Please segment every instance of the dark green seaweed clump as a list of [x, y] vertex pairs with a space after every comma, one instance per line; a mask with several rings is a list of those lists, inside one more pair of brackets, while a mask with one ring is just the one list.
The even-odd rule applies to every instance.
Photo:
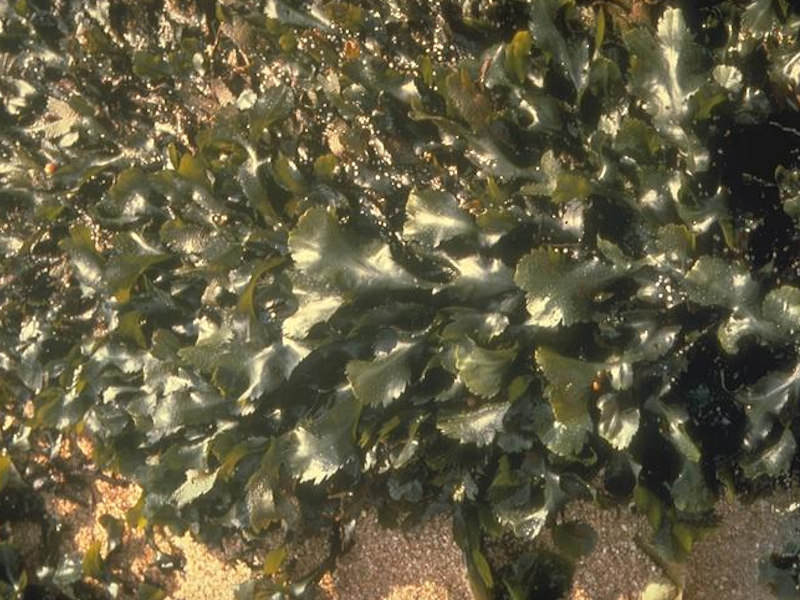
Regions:
[[[235, 536], [246, 554], [274, 529], [298, 538], [311, 530], [330, 532], [332, 555], [304, 578], [258, 580], [239, 590], [240, 598], [301, 598], [346, 542], [352, 516], [364, 505], [376, 505], [384, 521], [399, 523], [450, 506], [476, 598], [556, 598], [565, 592], [575, 558], [590, 550], [595, 535], [585, 523], [557, 523], [560, 509], [577, 497], [606, 505], [634, 503], [654, 527], [646, 548], [664, 564], [679, 563], [713, 520], [715, 500], [725, 492], [745, 494], [797, 479], [800, 382], [800, 41], [800, 15], [784, 0], [679, 2], [544, 0], [451, 1], [189, 0], [16, 0], [0, 8], [0, 521], [39, 520], [54, 537], [59, 531], [38, 495], [52, 488], [60, 441], [84, 435], [94, 442], [93, 466], [138, 482], [145, 492], [129, 519], [142, 527], [190, 528], [211, 543]], [[161, 596], [151, 581], [132, 591], [113, 578], [97, 548], [82, 558], [43, 553], [40, 569], [23, 564], [14, 545], [0, 541], [0, 598], [69, 597]], [[557, 548], [491, 566], [484, 552], [486, 540], [512, 534], [525, 546], [551, 525]], [[788, 599], [798, 582], [795, 546], [764, 560], [764, 583]]]

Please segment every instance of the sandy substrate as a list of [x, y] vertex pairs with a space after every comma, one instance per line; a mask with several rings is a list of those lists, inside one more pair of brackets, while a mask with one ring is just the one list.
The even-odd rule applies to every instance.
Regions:
[[[800, 500], [800, 492], [796, 490], [777, 490], [769, 496], [744, 504], [738, 500], [720, 502], [717, 508], [720, 524], [695, 545], [685, 567], [685, 588], [682, 600], [775, 600], [765, 586], [758, 581], [758, 562], [770, 552], [779, 550], [791, 537], [800, 534], [800, 512], [794, 504]], [[568, 508], [567, 517], [591, 523], [598, 534], [598, 542], [593, 553], [583, 560], [577, 568], [570, 600], [638, 600], [648, 583], [669, 583], [662, 571], [633, 541], [636, 535], [647, 538], [649, 527], [644, 518], [629, 511], [600, 510], [594, 505], [579, 503]]]
[[747, 505], [736, 502], [722, 503], [718, 510], [723, 524], [708, 537], [695, 546], [687, 571], [687, 587], [685, 595], [686, 600], [716, 600], [722, 597], [732, 600], [775, 600], [758, 581], [758, 561], [771, 552], [780, 550], [787, 541], [800, 535], [800, 512], [796, 503], [800, 500], [800, 489], [778, 492], [767, 498], [761, 498]]
[[406, 532], [381, 528], [373, 511], [362, 516], [356, 530], [356, 546], [338, 561], [337, 568], [327, 579], [325, 587], [327, 600], [471, 600], [472, 596], [466, 579], [466, 573], [460, 550], [453, 539], [450, 518], [438, 517]]
[[[368, 515], [359, 525], [356, 547], [338, 563], [328, 600], [472, 600], [461, 556], [453, 541], [449, 519], [440, 518], [406, 535], [381, 529], [373, 515]], [[720, 523], [708, 536], [696, 543], [685, 567], [686, 587], [682, 600], [774, 600], [769, 592], [758, 580], [758, 563], [768, 552], [780, 549], [791, 536], [800, 533], [800, 513], [794, 505], [800, 498], [798, 490], [780, 491], [746, 504], [736, 501], [721, 502], [718, 508]], [[578, 563], [569, 600], [639, 600], [648, 584], [669, 584], [663, 572], [634, 541], [635, 536], [647, 537], [650, 529], [644, 518], [627, 510], [604, 510], [587, 503], [574, 503], [564, 514], [566, 520], [579, 520], [590, 523], [599, 536], [594, 552]]]
[[635, 535], [646, 534], [648, 526], [644, 518], [626, 510], [601, 510], [588, 503], [575, 503], [567, 508], [565, 515], [566, 519], [587, 522], [593, 527], [598, 536], [597, 543], [592, 553], [580, 562], [575, 573], [570, 600], [637, 600], [649, 582], [658, 578], [660, 573], [658, 568], [634, 542]]

